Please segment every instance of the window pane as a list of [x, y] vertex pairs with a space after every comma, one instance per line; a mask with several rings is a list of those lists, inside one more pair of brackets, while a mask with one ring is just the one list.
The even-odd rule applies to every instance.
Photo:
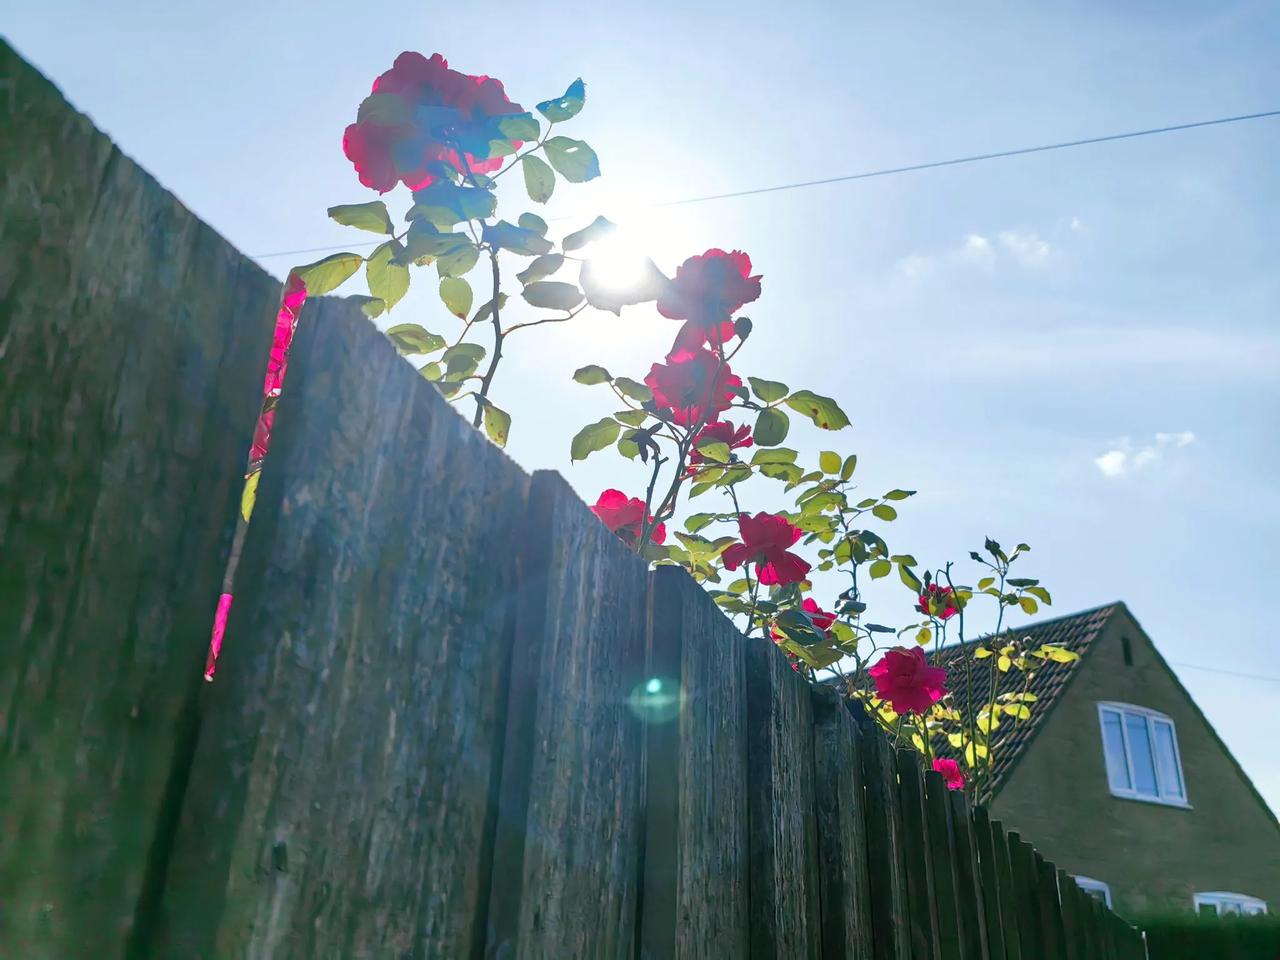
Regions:
[[1186, 798], [1175, 747], [1173, 727], [1168, 722], [1154, 720], [1152, 724], [1155, 732], [1156, 748], [1160, 783], [1163, 795], [1179, 798]]
[[1124, 717], [1135, 783], [1134, 788], [1137, 793], [1144, 796], [1158, 796], [1154, 757], [1146, 717], [1127, 713]]
[[1131, 789], [1131, 785], [1126, 762], [1120, 714], [1105, 709], [1102, 713], [1102, 721], [1107, 773], [1110, 786], [1119, 789]]

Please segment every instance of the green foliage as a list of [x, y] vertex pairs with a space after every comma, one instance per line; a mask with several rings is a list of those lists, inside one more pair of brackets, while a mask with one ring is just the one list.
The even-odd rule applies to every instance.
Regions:
[[543, 147], [552, 168], [569, 182], [578, 183], [593, 179], [601, 175], [597, 155], [585, 142], [562, 136], [547, 139]]
[[385, 333], [402, 355], [419, 355], [432, 353], [445, 348], [446, 344], [444, 338], [428, 331], [417, 323], [408, 323], [391, 327]]
[[314, 263], [295, 268], [292, 272], [304, 282], [309, 297], [320, 296], [330, 292], [338, 287], [357, 272], [364, 259], [361, 255], [352, 253], [338, 253], [326, 257]]
[[366, 273], [370, 293], [384, 302], [388, 311], [405, 296], [410, 284], [410, 276], [408, 268], [400, 259], [405, 250], [398, 241], [388, 240], [376, 248], [370, 256], [367, 264]]
[[338, 205], [328, 208], [328, 215], [339, 224], [352, 226], [375, 233], [390, 235], [395, 231], [386, 207], [381, 200], [358, 204]]
[[571, 310], [582, 302], [583, 295], [576, 285], [569, 283], [554, 281], [539, 281], [527, 285], [523, 291], [523, 297], [532, 306], [547, 309]]
[[543, 159], [528, 153], [521, 160], [522, 172], [527, 193], [530, 199], [537, 203], [546, 204], [553, 194], [555, 185], [555, 175], [551, 167]]
[[612, 445], [618, 438], [621, 426], [615, 419], [606, 417], [581, 429], [574, 437], [571, 443], [571, 461], [584, 459], [591, 454]]
[[577, 382], [586, 385], [594, 385], [611, 381], [612, 377], [606, 369], [597, 365], [589, 365], [576, 370], [572, 378]]
[[770, 404], [784, 399], [789, 391], [789, 387], [785, 384], [779, 382], [766, 380], [754, 377], [748, 377], [752, 391], [763, 403]]
[[850, 421], [844, 412], [835, 401], [807, 390], [800, 390], [786, 398], [786, 404], [798, 412], [806, 416], [818, 427], [828, 430], [839, 430], [849, 425]]
[[754, 438], [756, 443], [762, 446], [774, 446], [783, 442], [787, 437], [789, 430], [789, 419], [785, 413], [779, 409], [767, 408], [761, 410], [758, 414], [754, 430]]
[[579, 249], [593, 242], [603, 239], [616, 231], [616, 225], [601, 215], [585, 228], [567, 235], [562, 242], [562, 246], [565, 251], [569, 251]]
[[1201, 915], [1189, 911], [1141, 915], [1133, 918], [1133, 922], [1147, 934], [1149, 960], [1272, 960], [1280, 956], [1280, 917], [1273, 914], [1249, 917]]
[[471, 310], [473, 299], [473, 292], [471, 286], [463, 279], [452, 277], [446, 277], [440, 280], [439, 295], [446, 308], [454, 315], [465, 320]]
[[538, 232], [515, 225], [504, 220], [493, 224], [485, 224], [482, 235], [483, 241], [496, 249], [505, 249], [522, 256], [535, 256], [549, 253], [554, 245]]
[[546, 119], [553, 123], [563, 122], [574, 117], [582, 110], [585, 100], [585, 84], [580, 77], [572, 83], [561, 97], [539, 103], [536, 108]]
[[542, 280], [558, 271], [564, 265], [565, 259], [561, 254], [544, 254], [533, 259], [526, 269], [517, 273], [517, 279], [523, 286]]

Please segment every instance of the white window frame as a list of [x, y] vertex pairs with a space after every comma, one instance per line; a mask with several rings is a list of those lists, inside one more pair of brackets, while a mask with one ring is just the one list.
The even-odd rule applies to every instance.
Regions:
[[1073, 878], [1078, 886], [1084, 891], [1101, 893], [1105, 904], [1108, 908], [1112, 908], [1112, 898], [1110, 888], [1108, 884], [1104, 882], [1090, 877], [1079, 875], [1075, 875]]
[[[1267, 903], [1259, 898], [1243, 894], [1225, 891], [1196, 892], [1192, 901], [1197, 912], [1204, 906], [1212, 906], [1217, 916], [1232, 915], [1250, 916], [1268, 914]], [[1224, 912], [1223, 907], [1229, 908]]]
[[[1098, 707], [1099, 731], [1103, 749], [1104, 769], [1110, 791], [1114, 796], [1146, 802], [1189, 809], [1187, 782], [1181, 759], [1176, 725], [1170, 717], [1157, 711], [1131, 704], [1111, 701], [1100, 701]], [[1133, 752], [1129, 742], [1128, 724], [1124, 721], [1126, 714], [1142, 717], [1146, 721], [1157, 785], [1157, 795], [1153, 796], [1139, 792], [1136, 788], [1136, 778], [1133, 766]], [[1108, 750], [1104, 720], [1107, 712], [1120, 715], [1120, 727], [1125, 753], [1124, 760], [1128, 773], [1130, 788], [1125, 788], [1111, 783], [1110, 773], [1107, 767]], [[1172, 733], [1174, 759], [1182, 788], [1182, 796], [1175, 794], [1162, 783], [1157, 742], [1153, 721], [1160, 721], [1168, 724]]]

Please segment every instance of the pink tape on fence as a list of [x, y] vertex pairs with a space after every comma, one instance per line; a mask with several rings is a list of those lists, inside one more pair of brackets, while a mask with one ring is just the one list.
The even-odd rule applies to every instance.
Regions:
[[212, 681], [224, 638], [227, 620], [233, 599], [234, 580], [245, 527], [249, 523], [254, 501], [254, 488], [247, 486], [261, 469], [268, 451], [276, 406], [282, 391], [291, 346], [299, 314], [307, 296], [305, 283], [291, 272], [282, 291], [281, 304], [277, 316], [263, 388], [263, 401], [253, 435], [246, 474], [246, 494], [242, 496], [241, 514], [215, 615], [204, 675], [206, 680]]

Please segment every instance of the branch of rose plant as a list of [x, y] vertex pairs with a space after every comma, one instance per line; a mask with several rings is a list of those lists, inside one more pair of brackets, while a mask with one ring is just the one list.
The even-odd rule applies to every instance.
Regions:
[[536, 152], [543, 147], [556, 122], [557, 121], [548, 121], [547, 130], [540, 138], [536, 144], [528, 150], [522, 153], [517, 152], [512, 158], [511, 162], [505, 167], [493, 175], [492, 180], [497, 179], [517, 165], [527, 156]]
[[504, 332], [504, 337], [508, 336], [516, 330], [539, 326], [544, 324], [565, 322], [574, 319], [587, 305], [585, 301], [564, 316], [549, 317], [534, 321], [530, 321], [513, 325]]
[[[1007, 566], [997, 569], [1000, 581], [999, 586], [998, 611], [997, 622], [993, 636], [994, 642], [999, 643], [1001, 638], [1005, 607], [1003, 598], [1005, 582], [1007, 575]], [[987, 713], [989, 719], [994, 716], [995, 705], [997, 701], [999, 669], [997, 664], [992, 666], [990, 680]], [[993, 770], [993, 753], [988, 749], [985, 772], [978, 768], [985, 784], [991, 778]], [[981, 760], [975, 754], [975, 760]]]
[[492, 320], [494, 332], [494, 347], [488, 368], [483, 376], [480, 390], [476, 396], [476, 407], [473, 418], [473, 427], [480, 428], [488, 396], [498, 365], [501, 361], [504, 336], [501, 326], [499, 301], [500, 291], [500, 275], [497, 251], [490, 250], [493, 292], [492, 307]]
[[[967, 719], [970, 744], [976, 744], [976, 712], [974, 708], [974, 694], [971, 671], [972, 651], [964, 651], [965, 632], [964, 625], [965, 621], [964, 605], [959, 599], [950, 573], [952, 564], [948, 561], [943, 570], [952, 601], [956, 605], [958, 617], [960, 640], [962, 652], [961, 658], [964, 665], [964, 678], [965, 700], [963, 707], [962, 723]], [[979, 764], [981, 758], [977, 756], [975, 745], [974, 764], [975, 769], [980, 769]], [[988, 740], [990, 737], [991, 714], [988, 713]]]

